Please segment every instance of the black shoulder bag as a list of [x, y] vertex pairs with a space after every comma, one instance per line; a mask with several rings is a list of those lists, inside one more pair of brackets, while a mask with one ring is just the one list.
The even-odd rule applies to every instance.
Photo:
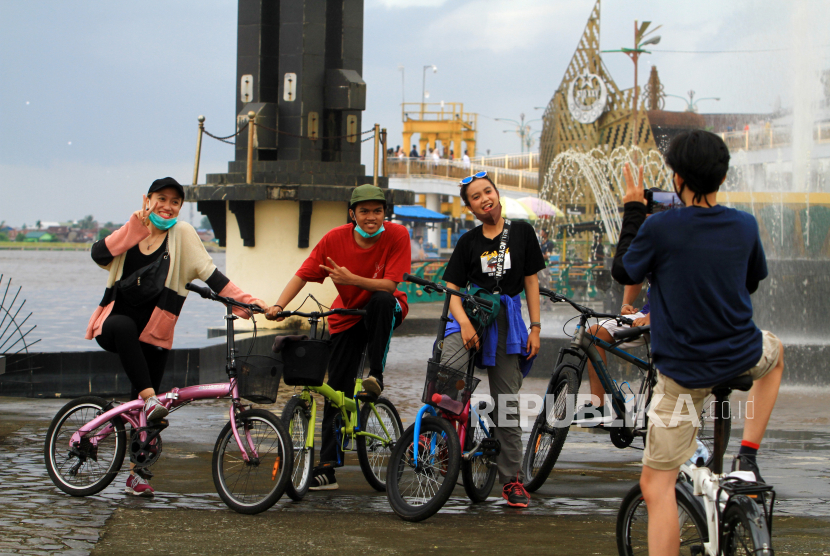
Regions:
[[168, 238], [164, 239], [164, 253], [153, 262], [137, 270], [129, 276], [120, 280], [116, 284], [117, 295], [121, 295], [127, 302], [134, 306], [140, 305], [155, 298], [163, 291], [165, 282], [168, 274], [170, 263], [169, 253], [167, 244]]

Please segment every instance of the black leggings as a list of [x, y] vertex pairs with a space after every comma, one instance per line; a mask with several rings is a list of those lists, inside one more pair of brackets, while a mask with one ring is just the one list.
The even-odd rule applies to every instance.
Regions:
[[126, 315], [111, 315], [104, 321], [101, 334], [95, 338], [99, 345], [107, 351], [118, 354], [124, 369], [132, 385], [131, 399], [137, 398], [139, 392], [148, 388], [152, 388], [158, 393], [164, 372], [169, 350], [138, 341], [140, 332], [135, 321]]

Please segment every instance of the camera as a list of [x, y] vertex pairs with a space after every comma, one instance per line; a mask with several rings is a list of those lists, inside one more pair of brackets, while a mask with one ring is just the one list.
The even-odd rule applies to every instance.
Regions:
[[644, 192], [647, 203], [647, 213], [652, 214], [661, 212], [675, 208], [681, 208], [684, 206], [677, 193], [651, 189]]

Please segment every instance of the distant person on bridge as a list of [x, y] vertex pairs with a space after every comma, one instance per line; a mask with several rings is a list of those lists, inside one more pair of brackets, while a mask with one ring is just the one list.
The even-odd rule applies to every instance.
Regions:
[[462, 166], [465, 170], [469, 170], [471, 166], [471, 161], [467, 151], [465, 149], [462, 159]]
[[[332, 342], [327, 384], [335, 390], [351, 393], [363, 352], [368, 347], [369, 376], [363, 382], [364, 390], [379, 397], [384, 387], [383, 373], [393, 330], [401, 324], [408, 311], [406, 294], [396, 288], [405, 274], [411, 272], [410, 243], [409, 233], [404, 226], [384, 220], [387, 204], [383, 189], [370, 185], [362, 185], [353, 190], [350, 201], [349, 214], [353, 222], [333, 229], [323, 236], [296, 274], [288, 282], [275, 305], [269, 308], [267, 315], [268, 320], [284, 320], [278, 314], [296, 297], [309, 281], [320, 283], [330, 277], [339, 294], [330, 307], [367, 310], [366, 316], [334, 315], [328, 318]], [[333, 429], [334, 419], [341, 412], [327, 400], [324, 407], [320, 463], [313, 471], [311, 490], [333, 490], [338, 488], [334, 469], [343, 464]]]
[[417, 149], [416, 146], [413, 145], [410, 151], [409, 156], [411, 158], [419, 158], [419, 154]]

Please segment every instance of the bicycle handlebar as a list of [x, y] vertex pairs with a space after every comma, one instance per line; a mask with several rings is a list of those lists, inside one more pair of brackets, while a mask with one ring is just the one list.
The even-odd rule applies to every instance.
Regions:
[[493, 304], [491, 301], [440, 285], [436, 283], [405, 273], [403, 276], [404, 281], [413, 283], [433, 289], [438, 292], [442, 292], [457, 296], [483, 307], [492, 308]]
[[617, 314], [598, 313], [587, 307], [580, 305], [569, 299], [553, 291], [546, 288], [540, 287], [539, 290], [540, 295], [550, 298], [554, 302], [565, 302], [571, 305], [576, 310], [589, 318], [602, 318], [615, 319], [620, 323], [629, 325], [633, 324], [633, 320]]
[[212, 291], [210, 288], [197, 285], [189, 282], [185, 285], [185, 289], [198, 294], [203, 298], [208, 299], [232, 306], [250, 310], [251, 312], [264, 313], [266, 309], [254, 304], [247, 304], [239, 302], [231, 298], [220, 296]]
[[334, 309], [324, 312], [311, 312], [289, 311], [281, 311], [275, 316], [280, 317], [298, 316], [317, 319], [337, 314], [342, 315], [349, 315], [364, 316], [368, 313], [366, 310], [352, 309], [340, 308], [342, 309]]
[[650, 332], [650, 325], [647, 325], [639, 327], [635, 327], [623, 330], [619, 330], [614, 333], [614, 338], [618, 340], [622, 340], [636, 337], [648, 332]]

